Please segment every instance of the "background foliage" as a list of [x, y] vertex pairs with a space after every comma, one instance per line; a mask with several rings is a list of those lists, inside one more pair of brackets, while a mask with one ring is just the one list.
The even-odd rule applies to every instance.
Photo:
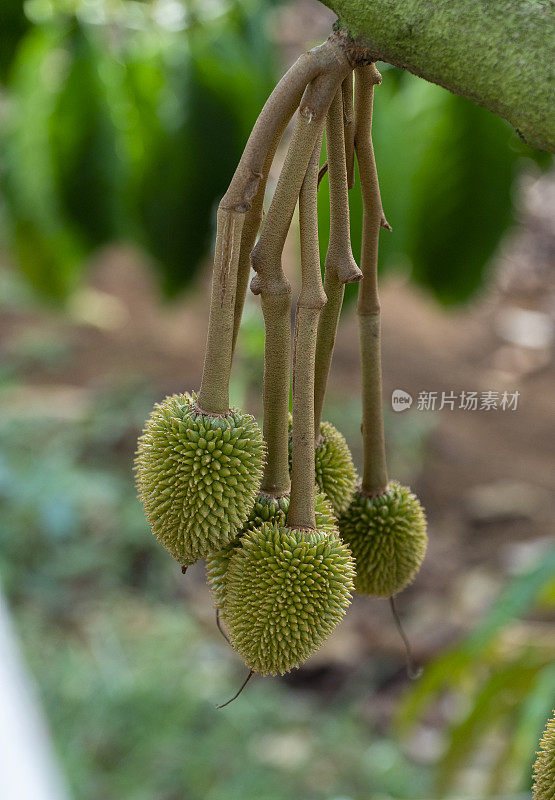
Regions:
[[[76, 286], [91, 254], [97, 247], [122, 237], [141, 245], [150, 256], [164, 291], [170, 295], [187, 286], [211, 250], [215, 207], [231, 176], [252, 125], [279, 72], [266, 20], [273, 4], [246, 0], [132, 2], [128, 0], [30, 0], [24, 6], [12, 0], [4, 7], [6, 40], [0, 72], [5, 84], [6, 100], [0, 145], [6, 229], [16, 259], [27, 278], [42, 295], [61, 300]], [[383, 85], [377, 90], [374, 132], [385, 209], [396, 236], [383, 236], [382, 268], [409, 268], [414, 279], [446, 304], [464, 301], [479, 289], [489, 260], [513, 217], [512, 186], [527, 158], [544, 163], [548, 157], [524, 148], [507, 124], [467, 100], [385, 65]], [[357, 251], [362, 231], [359, 194], [352, 192], [353, 237]], [[320, 204], [321, 248], [326, 248], [330, 214], [325, 196]]]

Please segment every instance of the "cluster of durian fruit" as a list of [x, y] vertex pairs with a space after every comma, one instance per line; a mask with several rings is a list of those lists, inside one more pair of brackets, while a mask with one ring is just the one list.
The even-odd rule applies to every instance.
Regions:
[[[279, 675], [298, 667], [316, 651], [344, 616], [354, 592], [392, 598], [413, 580], [424, 558], [427, 541], [425, 513], [414, 493], [387, 477], [383, 431], [377, 276], [377, 240], [380, 227], [388, 227], [382, 212], [371, 140], [372, 93], [381, 78], [372, 64], [339, 35], [302, 57], [277, 86], [260, 115], [231, 184], [219, 207], [209, 328], [202, 385], [198, 394], [176, 394], [156, 405], [139, 440], [135, 466], [138, 492], [153, 533], [184, 570], [199, 559], [206, 559], [209, 584], [232, 645], [252, 673]], [[359, 482], [346, 440], [336, 428], [320, 418], [345, 282], [360, 281], [358, 304], [363, 398], [364, 474]], [[234, 350], [251, 264], [256, 273], [250, 288], [261, 297], [266, 333], [263, 399], [264, 434], [253, 417], [229, 406], [229, 381]], [[299, 206], [302, 283], [296, 305], [293, 356], [293, 415], [289, 415], [291, 328], [291, 287], [281, 267], [281, 254], [296, 202]], [[354, 261], [350, 245], [348, 191], [352, 187], [355, 153], [358, 163], [364, 207], [361, 271]], [[317, 234], [317, 194], [319, 181], [327, 169], [330, 182], [331, 232], [322, 287]], [[266, 178], [280, 137], [296, 107], [296, 124], [286, 158], [259, 236]], [[325, 126], [327, 161], [323, 169], [318, 167]]]

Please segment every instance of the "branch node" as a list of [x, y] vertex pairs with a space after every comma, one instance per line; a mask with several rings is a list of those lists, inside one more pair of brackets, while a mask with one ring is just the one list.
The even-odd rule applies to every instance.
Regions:
[[262, 288], [260, 278], [257, 274], [252, 279], [250, 285], [250, 289], [253, 295], [257, 296], [262, 293]]
[[357, 264], [351, 252], [342, 250], [336, 253], [334, 249], [330, 249], [326, 257], [326, 261], [325, 268], [335, 271], [335, 274], [340, 284], [356, 283], [362, 280], [363, 274]]

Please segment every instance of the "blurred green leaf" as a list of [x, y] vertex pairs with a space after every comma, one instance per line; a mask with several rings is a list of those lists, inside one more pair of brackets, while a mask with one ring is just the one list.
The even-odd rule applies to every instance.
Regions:
[[555, 665], [550, 663], [536, 673], [526, 695], [520, 694], [520, 702], [514, 704], [514, 712], [509, 722], [505, 747], [500, 749], [497, 765], [490, 778], [490, 791], [492, 795], [498, 792], [500, 787], [511, 788], [507, 775], [511, 777], [516, 773], [517, 781], [516, 790], [528, 791], [531, 787], [532, 768], [538, 743], [544, 728], [546, 709], [553, 705], [553, 698], [555, 698]]
[[[437, 788], [440, 795], [453, 787], [460, 769], [471, 762], [471, 757], [476, 751], [486, 733], [500, 725], [516, 706], [515, 699], [519, 699], [526, 695], [532, 685], [538, 670], [538, 663], [526, 663], [531, 660], [520, 658], [515, 661], [500, 665], [492, 672], [473, 700], [470, 712], [450, 730], [448, 748], [441, 760], [437, 778]], [[497, 794], [500, 787], [496, 787]]]
[[[413, 685], [400, 704], [397, 717], [400, 732], [406, 733], [415, 725], [427, 706], [443, 691], [448, 687], [458, 687], [474, 658], [487, 656], [495, 639], [511, 622], [525, 615], [539, 598], [546, 584], [550, 584], [555, 567], [555, 548], [552, 548], [531, 568], [511, 581], [483, 619], [461, 643], [444, 654], [427, 667], [418, 682]], [[471, 682], [475, 679], [470, 675]]]
[[215, 207], [229, 182], [253, 122], [273, 85], [273, 61], [262, 26], [268, 8], [261, 2], [221, 2], [210, 9], [193, 2], [164, 9], [163, 4], [122, 2], [88, 7], [79, 1], [33, 8], [36, 24], [21, 42], [9, 86], [8, 121], [0, 138], [8, 225], [21, 268], [40, 294], [61, 300], [71, 291], [85, 267], [84, 259], [98, 246], [118, 238], [133, 239], [145, 247], [159, 273], [162, 286], [170, 295], [188, 284], [209, 252], [213, 239]]
[[[485, 282], [490, 261], [513, 218], [513, 192], [515, 178], [533, 159], [545, 168], [551, 161], [524, 146], [506, 123], [470, 101], [453, 95], [442, 88], [383, 64], [383, 83], [375, 89], [373, 124], [373, 135], [384, 210], [393, 232], [382, 231], [380, 235], [379, 269], [382, 274], [391, 270], [407, 270], [415, 282], [428, 290], [443, 304], [463, 303], [473, 296]], [[358, 181], [350, 194], [351, 226], [353, 249], [356, 259], [360, 257], [362, 206]], [[319, 222], [321, 259], [323, 263], [329, 237], [329, 190], [327, 176], [320, 187]], [[347, 287], [346, 302], [356, 296], [356, 287]]]
[[[505, 742], [505, 750], [490, 753], [491, 782], [496, 774], [502, 773], [494, 792], [525, 789], [523, 777], [529, 774], [530, 753], [552, 704], [555, 676], [552, 665], [555, 652], [550, 637], [535, 637], [533, 646], [524, 640], [511, 648], [511, 656], [508, 660], [501, 636], [518, 620], [523, 618], [539, 601], [555, 570], [555, 549], [550, 548], [534, 566], [512, 580], [483, 619], [463, 641], [427, 666], [421, 678], [406, 694], [400, 704], [397, 715], [397, 730], [404, 735], [414, 728], [443, 695], [448, 695], [455, 705], [454, 720], [447, 734], [447, 745], [438, 774], [438, 791], [443, 792], [456, 788], [459, 774], [481, 747], [488, 748], [493, 735], [499, 743]], [[511, 766], [503, 770], [503, 752]]]
[[54, 177], [54, 165], [50, 146], [48, 122], [52, 114], [63, 79], [65, 59], [64, 31], [32, 29], [24, 39], [13, 67], [11, 84], [12, 90], [7, 117], [0, 142], [0, 161], [3, 173], [3, 190], [12, 243], [21, 269], [33, 287], [43, 296], [53, 299], [61, 299], [75, 286], [86, 250], [77, 229], [64, 215]]
[[3, 0], [0, 4], [0, 80], [4, 81], [8, 75], [12, 60], [19, 44], [20, 40], [29, 26], [29, 20], [25, 17], [23, 0]]
[[113, 240], [125, 230], [122, 205], [122, 192], [128, 177], [129, 161], [124, 134], [126, 121], [119, 108], [126, 102], [121, 95], [125, 67], [110, 54], [103, 36], [74, 22], [63, 40], [67, 69], [56, 103], [48, 120], [54, 181], [63, 217], [70, 220], [79, 230], [90, 249]]
[[470, 653], [481, 652], [494, 638], [501, 631], [515, 619], [522, 618], [536, 604], [543, 593], [545, 587], [551, 585], [555, 571], [555, 546], [547, 549], [540, 560], [531, 567], [512, 579], [488, 613], [467, 638], [464, 644], [464, 649]]
[[515, 134], [506, 123], [472, 102], [443, 91], [442, 114], [427, 136], [426, 149], [414, 175], [414, 202], [409, 221], [408, 250], [413, 266], [413, 276], [418, 283], [430, 288], [443, 303], [461, 302], [473, 295], [482, 283], [485, 269], [512, 217], [513, 211], [511, 190], [517, 157], [510, 144]]
[[66, 297], [68, 293], [77, 283], [85, 252], [79, 239], [70, 229], [57, 226], [52, 230], [40, 227], [35, 220], [22, 218], [16, 220], [13, 227], [13, 244], [20, 269], [35, 289], [46, 298], [58, 300]]
[[[77, 0], [50, 3], [37, 0], [27, 7], [35, 26], [19, 41], [10, 79], [5, 131], [1, 137], [8, 219], [23, 269], [39, 293], [63, 299], [82, 274], [85, 257], [101, 244], [120, 237], [140, 242], [151, 256], [165, 290], [171, 294], [186, 286], [210, 251], [213, 239], [215, 207], [233, 172], [252, 125], [274, 82], [272, 51], [262, 31], [270, 5], [259, 0], [227, 0], [206, 6], [196, 0], [180, 3], [99, 2], [93, 6]], [[515, 176], [532, 159], [545, 162], [520, 142], [505, 124], [490, 113], [429, 83], [384, 65], [384, 83], [376, 90], [374, 122], [375, 147], [385, 210], [394, 232], [381, 234], [380, 270], [404, 269], [445, 304], [465, 301], [482, 286], [490, 259], [512, 219], [512, 189]], [[358, 185], [350, 194], [353, 247], [356, 257], [360, 254], [362, 208]], [[319, 208], [322, 259], [329, 234], [328, 179], [324, 180]], [[33, 246], [20, 243], [23, 229]], [[347, 302], [357, 289], [347, 288]]]
[[228, 56], [223, 61], [213, 53], [221, 49], [193, 42], [188, 65], [183, 65], [173, 74], [169, 90], [178, 101], [175, 107], [180, 113], [160, 123], [166, 125], [146, 160], [143, 178], [139, 191], [139, 226], [148, 249], [160, 263], [164, 288], [171, 294], [183, 287], [195, 273], [202, 259], [210, 250], [214, 233], [215, 205], [224, 192], [238, 161], [246, 135], [246, 128], [253, 123], [259, 106], [254, 99], [259, 92], [253, 92], [252, 75], [228, 43]]

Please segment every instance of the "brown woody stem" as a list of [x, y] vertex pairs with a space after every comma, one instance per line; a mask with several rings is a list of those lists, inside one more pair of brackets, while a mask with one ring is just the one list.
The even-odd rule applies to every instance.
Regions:
[[330, 187], [330, 237], [325, 263], [325, 278], [324, 289], [328, 300], [320, 317], [316, 349], [315, 378], [315, 436], [319, 436], [324, 399], [340, 313], [343, 301], [345, 283], [359, 281], [363, 276], [356, 263], [351, 250], [348, 193], [348, 183], [345, 152], [343, 104], [342, 100], [343, 90], [339, 89], [336, 93], [330, 107], [327, 119], [327, 143]]
[[299, 211], [302, 281], [295, 317], [294, 353], [293, 362], [293, 413], [291, 497], [287, 520], [290, 528], [315, 529], [314, 428], [314, 370], [317, 330], [320, 313], [326, 302], [322, 284], [319, 255], [317, 206], [318, 169], [321, 135], [313, 151], [302, 186], [299, 199]]
[[342, 88], [343, 114], [345, 147], [345, 153], [347, 172], [347, 181], [348, 189], [352, 189], [355, 181], [354, 172], [354, 144], [355, 132], [353, 102], [353, 74], [351, 71], [343, 81]]
[[[311, 80], [327, 71], [338, 57], [339, 48], [353, 61], [364, 56], [358, 50], [350, 51], [350, 43], [341, 36], [333, 34], [326, 43], [301, 56], [280, 81], [268, 101], [250, 138], [238, 168], [222, 204], [228, 204], [238, 199], [240, 208], [249, 205], [249, 192], [255, 191], [244, 226], [239, 260], [232, 348], [234, 352], [243, 310], [250, 271], [250, 254], [254, 246], [261, 223], [265, 188], [276, 150], [285, 129], [300, 101], [303, 90]], [[351, 70], [343, 83], [343, 92], [351, 97], [345, 113], [345, 146], [350, 189], [354, 182], [354, 131], [352, 105], [353, 83]], [[250, 187], [249, 176], [260, 181], [257, 187]], [[267, 148], [265, 160], [260, 171], [260, 154]]]
[[380, 312], [377, 269], [379, 230], [384, 219], [372, 141], [371, 130], [374, 86], [382, 81], [376, 66], [372, 65], [356, 68], [355, 99], [355, 147], [359, 170], [363, 203], [363, 220], [361, 265], [364, 277], [359, 288], [357, 309], [359, 326], [362, 384], [364, 469], [361, 489], [363, 493], [372, 496], [382, 493], [387, 488], [388, 480], [383, 419], [382, 392]]
[[257, 190], [250, 209], [246, 214], [246, 219], [243, 231], [239, 261], [234, 321], [233, 342], [233, 352], [234, 352], [242, 316], [249, 279], [251, 263], [250, 256], [255, 244], [257, 235], [263, 220], [263, 208], [265, 191], [270, 169], [274, 159], [277, 148], [289, 121], [299, 104], [302, 94], [308, 82], [307, 77], [314, 72], [313, 67], [304, 55], [291, 68], [277, 88], [285, 81], [285, 85], [281, 85], [281, 91], [287, 91], [290, 101], [286, 108], [282, 109], [282, 114], [266, 156]]
[[251, 255], [251, 262], [256, 274], [251, 283], [253, 294], [260, 294], [265, 323], [266, 339], [263, 394], [264, 416], [264, 435], [267, 447], [267, 462], [261, 490], [275, 496], [286, 494], [289, 488], [288, 435], [290, 370], [290, 339], [291, 287], [283, 271], [281, 260], [283, 249], [303, 179], [313, 150], [322, 133], [325, 116], [336, 88], [350, 66], [344, 55], [335, 61], [328, 71], [315, 79], [306, 89], [297, 114], [295, 127], [282, 170], [268, 211], [265, 218], [260, 237]]
[[[275, 152], [283, 131], [281, 129], [279, 134], [269, 150], [257, 193], [253, 199], [251, 209], [246, 213], [242, 236], [238, 268], [236, 297], [235, 302], [232, 350], [234, 354], [242, 317], [249, 281], [251, 264], [250, 255], [255, 244], [257, 235], [263, 219], [263, 207], [265, 190], [269, 171], [274, 158]], [[285, 121], [283, 128], [287, 125]]]
[[[248, 281], [248, 256], [258, 230], [263, 200], [263, 192], [272, 149], [276, 146], [283, 131], [299, 102], [308, 83], [318, 76], [335, 70], [339, 58], [346, 59], [342, 37], [334, 34], [324, 44], [301, 56], [280, 81], [268, 99], [254, 126], [230, 185], [219, 206], [208, 335], [202, 381], [198, 397], [198, 408], [210, 414], [227, 414], [229, 410], [229, 382], [232, 358], [244, 301], [245, 288]], [[260, 199], [253, 203], [258, 194]]]
[[262, 293], [261, 302], [265, 325], [265, 346], [263, 392], [264, 423], [263, 428], [267, 451], [265, 470], [261, 486], [261, 491], [276, 498], [289, 493], [290, 485], [288, 454], [288, 432], [291, 334], [291, 288], [284, 275], [282, 292]]
[[[242, 313], [249, 271], [248, 256], [260, 224], [265, 183], [275, 148], [304, 91], [301, 113], [305, 115], [309, 122], [319, 115], [320, 106], [326, 97], [357, 63], [363, 63], [368, 54], [342, 32], [334, 32], [325, 43], [300, 57], [278, 84], [268, 99], [254, 126], [230, 185], [219, 206], [209, 327], [202, 382], [198, 397], [198, 406], [207, 413], [219, 415], [229, 412], [229, 379], [233, 354]], [[326, 111], [329, 100], [324, 104]]]
[[245, 213], [219, 207], [218, 212], [216, 246], [213, 271], [210, 313], [202, 382], [197, 401], [200, 409], [208, 414], [225, 415], [229, 410], [229, 384], [232, 356], [232, 349], [236, 288], [241, 236], [245, 218]]

